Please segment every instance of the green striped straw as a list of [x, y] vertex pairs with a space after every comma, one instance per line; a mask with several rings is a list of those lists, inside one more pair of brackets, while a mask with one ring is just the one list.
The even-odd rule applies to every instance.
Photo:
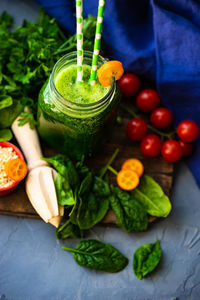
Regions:
[[90, 84], [93, 85], [95, 84], [97, 76], [97, 71], [99, 54], [100, 50], [101, 41], [101, 37], [103, 21], [105, 5], [105, 0], [99, 0], [98, 11], [98, 15], [97, 19], [96, 30], [94, 46], [93, 56], [91, 73], [90, 78]]
[[83, 80], [83, 12], [82, 14], [83, 9], [82, 0], [76, 0], [76, 13], [77, 37], [77, 82], [80, 84], [82, 84]]

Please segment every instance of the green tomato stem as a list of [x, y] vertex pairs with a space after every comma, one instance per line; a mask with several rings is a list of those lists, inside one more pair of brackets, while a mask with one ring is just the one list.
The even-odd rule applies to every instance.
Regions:
[[113, 174], [117, 176], [118, 174], [118, 173], [113, 167], [109, 166], [108, 165], [108, 170], [110, 170]]
[[[167, 137], [165, 138], [171, 139], [173, 138], [175, 133], [177, 132], [175, 131], [169, 133], [165, 133], [159, 130], [153, 126], [149, 124], [147, 125], [150, 130], [156, 133], [162, 137]], [[137, 114], [131, 109], [130, 109], [124, 105], [122, 104], [120, 104], [120, 106], [123, 110], [127, 112], [132, 116], [135, 118], [139, 118], [140, 116]]]
[[127, 112], [134, 117], [137, 118], [140, 116], [135, 113], [135, 112], [124, 105], [122, 104], [120, 104], [120, 106], [123, 110]]
[[116, 157], [119, 151], [119, 148], [117, 148], [109, 160], [105, 166], [105, 167], [102, 168], [99, 175], [100, 178], [104, 178], [103, 177], [107, 171], [107, 170], [112, 163]]
[[168, 133], [164, 133], [159, 130], [151, 125], [149, 124], [147, 125], [150, 130], [156, 133], [162, 137], [167, 137], [168, 139], [172, 139], [174, 135], [176, 132], [177, 131], [175, 131]]

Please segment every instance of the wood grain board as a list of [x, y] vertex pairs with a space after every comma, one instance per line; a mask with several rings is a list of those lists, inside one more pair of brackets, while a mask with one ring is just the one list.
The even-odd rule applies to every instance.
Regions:
[[[105, 145], [102, 148], [99, 153], [94, 156], [86, 161], [86, 164], [93, 169], [97, 170], [104, 165], [105, 165], [117, 147], [120, 149], [119, 153], [112, 165], [116, 170], [120, 170], [120, 168], [125, 159], [132, 157], [136, 157], [142, 161], [144, 165], [145, 173], [152, 176], [162, 187], [165, 193], [169, 196], [172, 185], [173, 175], [173, 164], [167, 163], [160, 157], [152, 159], [146, 158], [142, 155], [139, 149], [139, 144], [129, 141], [126, 136], [125, 131], [125, 126], [128, 121], [128, 117], [126, 114], [123, 116], [123, 120], [122, 124], [116, 124], [112, 132], [112, 135]], [[0, 214], [31, 218], [40, 218], [37, 214], [29, 201], [26, 195], [24, 187], [24, 183], [21, 183], [14, 192], [6, 196], [0, 198]], [[57, 153], [55, 151], [42, 144], [43, 152], [46, 157], [51, 156]], [[110, 211], [103, 221], [105, 223], [115, 223], [115, 218], [114, 214]], [[109, 174], [112, 183], [115, 183], [115, 175]]]

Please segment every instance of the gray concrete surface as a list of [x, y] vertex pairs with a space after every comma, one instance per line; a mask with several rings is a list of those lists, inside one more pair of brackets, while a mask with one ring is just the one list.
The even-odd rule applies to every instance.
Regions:
[[[64, 242], [57, 241], [55, 237], [55, 229], [50, 225], [46, 224], [39, 220], [0, 216], [0, 299], [9, 300], [69, 300], [169, 300], [200, 300], [200, 294], [200, 192], [191, 174], [186, 166], [182, 163], [176, 166], [174, 185], [171, 197], [173, 208], [172, 212], [168, 218], [153, 224], [146, 233], [127, 234], [120, 229], [107, 226], [102, 227], [98, 226], [92, 229], [89, 234], [88, 238], [96, 238], [109, 243], [116, 247], [129, 258], [129, 264], [122, 272], [115, 274], [108, 274], [85, 269], [76, 264], [71, 254], [62, 250], [61, 245], [75, 246], [78, 240], [68, 240]], [[140, 281], [134, 276], [132, 268], [132, 260], [134, 249], [147, 242], [153, 242], [160, 238], [163, 255], [159, 268], [145, 279]], [[16, 25], [20, 25], [22, 18], [33, 19], [37, 16], [38, 6], [32, 1], [11, 0], [13, 1], [0, 0], [0, 12], [6, 10], [15, 16]]]

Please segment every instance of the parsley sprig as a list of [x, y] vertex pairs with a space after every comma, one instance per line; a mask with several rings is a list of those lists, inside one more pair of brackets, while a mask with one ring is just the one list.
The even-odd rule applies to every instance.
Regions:
[[[38, 93], [44, 83], [49, 76], [56, 61], [67, 52], [76, 50], [76, 35], [71, 36], [61, 30], [55, 19], [51, 18], [42, 10], [34, 23], [24, 20], [21, 26], [13, 31], [13, 24], [12, 17], [4, 11], [0, 16], [0, 104], [0, 138], [1, 136], [1, 130], [9, 127], [20, 112], [26, 107], [30, 108], [33, 113], [21, 113], [20, 126], [28, 122], [32, 128], [36, 125], [35, 117], [37, 106]], [[95, 32], [96, 18], [89, 15], [84, 24], [84, 49], [89, 50], [93, 50], [93, 44]], [[9, 134], [5, 138], [5, 131], [3, 132], [5, 141], [12, 137], [8, 129]]]

